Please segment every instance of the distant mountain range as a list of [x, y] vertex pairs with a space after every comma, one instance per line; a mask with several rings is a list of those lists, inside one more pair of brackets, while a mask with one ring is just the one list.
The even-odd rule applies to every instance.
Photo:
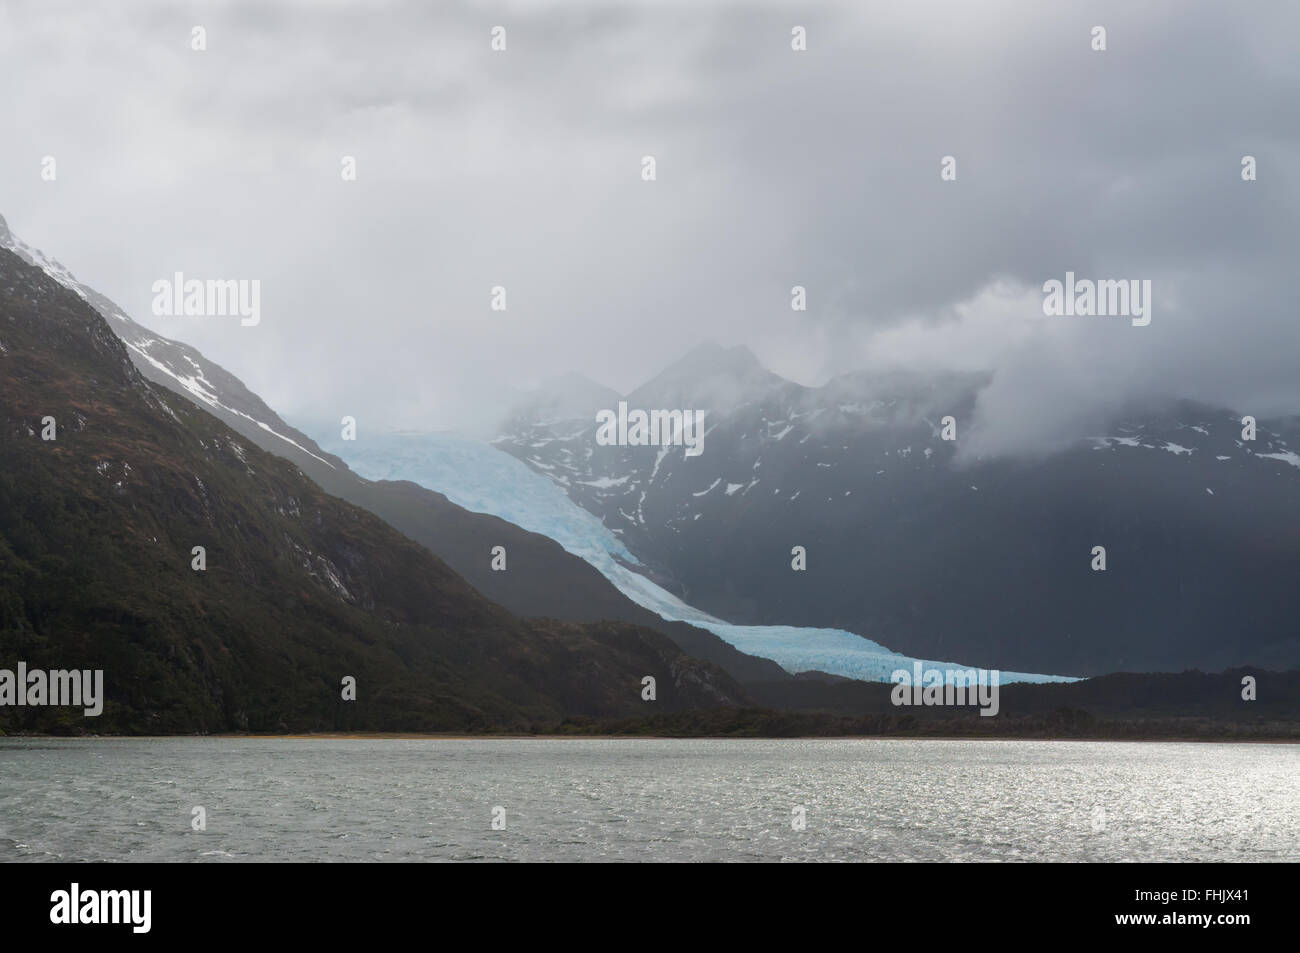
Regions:
[[[613, 532], [656, 581], [695, 606], [732, 622], [838, 627], [862, 634], [904, 654], [926, 658], [978, 659], [987, 668], [1089, 675], [1115, 671], [1217, 670], [1247, 664], [1286, 669], [1300, 664], [1300, 420], [1260, 421], [1254, 442], [1242, 440], [1241, 413], [1180, 400], [1129, 408], [1103, 434], [1029, 459], [960, 459], [956, 452], [986, 378], [979, 375], [938, 374], [844, 375], [817, 389], [800, 386], [766, 371], [747, 349], [703, 345], [638, 390], [623, 396], [571, 374], [537, 393], [510, 417], [495, 445], [550, 479]], [[600, 446], [595, 414], [622, 401], [641, 409], [701, 409], [707, 412], [703, 453], [688, 457], [682, 447]], [[807, 549], [807, 571], [792, 570], [794, 546]], [[942, 439], [942, 420], [953, 417], [957, 441]], [[1106, 569], [1093, 571], [1095, 546], [1105, 547]]]

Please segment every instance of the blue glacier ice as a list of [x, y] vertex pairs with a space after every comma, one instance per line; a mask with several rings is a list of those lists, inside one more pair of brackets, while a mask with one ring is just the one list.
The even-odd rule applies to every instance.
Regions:
[[[592, 564], [629, 598], [668, 621], [685, 621], [710, 631], [743, 652], [773, 660], [788, 672], [817, 671], [868, 681], [888, 682], [893, 671], [912, 668], [914, 660], [846, 630], [778, 625], [738, 625], [725, 622], [687, 604], [630, 567], [642, 564], [597, 517], [572, 502], [560, 486], [510, 455], [480, 441], [448, 433], [377, 433], [346, 441], [313, 432], [322, 447], [340, 457], [358, 474], [371, 480], [407, 480], [439, 492], [464, 509], [490, 514], [552, 539], [569, 552]], [[1025, 673], [1001, 672], [1001, 683], [1075, 681], [1070, 677]], [[972, 665], [921, 659], [923, 670], [968, 668]]]

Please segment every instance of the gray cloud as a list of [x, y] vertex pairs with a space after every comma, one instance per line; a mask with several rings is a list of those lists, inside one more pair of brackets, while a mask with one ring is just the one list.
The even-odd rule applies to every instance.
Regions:
[[[105, 4], [9, 3], [0, 14], [0, 49], [10, 86], [0, 116], [10, 135], [0, 158], [0, 209], [14, 228], [158, 331], [190, 342], [237, 374], [288, 417], [353, 415], [397, 427], [456, 427], [489, 421], [518, 388], [573, 369], [626, 393], [704, 338], [747, 345], [773, 370], [809, 384], [847, 370], [901, 365], [993, 370], [977, 414], [981, 451], [1017, 450], [1089, 426], [1128, 397], [1173, 392], [1264, 414], [1300, 410], [1300, 336], [1292, 292], [1300, 208], [1300, 80], [1293, 49], [1300, 11], [1291, 3], [1254, 3], [1250, 14], [1212, 3], [910, 4], [587, 4], [574, 1], [543, 4]], [[153, 317], [150, 284], [180, 269], [190, 276], [261, 278], [263, 322], [253, 329], [232, 320]], [[1152, 278], [1156, 296], [1153, 324], [1041, 315], [1041, 284], [1072, 269], [1082, 277]], [[59, 161], [58, 182], [41, 182], [38, 163], [48, 153]], [[656, 155], [660, 181], [640, 182], [641, 155]], [[809, 28], [808, 53], [789, 51], [793, 24]], [[1241, 155], [1258, 157], [1259, 182], [1240, 181]], [[489, 311], [489, 288], [507, 286], [509, 311]], [[357, 156], [359, 181], [340, 181], [340, 156]], [[506, 25], [510, 50], [493, 54], [488, 30]], [[789, 289], [808, 287], [809, 311], [790, 312]], [[208, 51], [189, 50], [191, 25], [208, 28]], [[1092, 25], [1108, 28], [1108, 51], [1089, 50]], [[939, 181], [942, 155], [957, 157], [957, 182]]]

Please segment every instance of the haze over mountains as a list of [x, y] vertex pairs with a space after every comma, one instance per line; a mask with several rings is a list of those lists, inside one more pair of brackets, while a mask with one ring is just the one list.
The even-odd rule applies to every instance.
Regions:
[[[24, 659], [32, 668], [104, 669], [107, 699], [95, 731], [307, 730], [373, 728], [416, 730], [529, 729], [575, 715], [638, 714], [645, 675], [658, 680], [658, 702], [670, 709], [732, 703], [745, 698], [732, 679], [712, 665], [689, 657], [660, 632], [617, 622], [579, 625], [552, 620], [521, 620], [483, 597], [432, 554], [369, 513], [320, 491], [295, 465], [248, 444], [221, 421], [144, 380], [104, 318], [85, 299], [7, 249], [0, 249], [0, 593], [0, 628], [5, 656]], [[80, 717], [60, 707], [5, 708], [4, 727], [55, 731]], [[340, 687], [349, 675], [357, 681], [357, 701], [343, 702]]]
[[[669, 623], [625, 597], [594, 568], [549, 539], [490, 516], [469, 512], [451, 503], [443, 496], [409, 482], [372, 483], [361, 478], [286, 422], [236, 378], [189, 346], [152, 332], [135, 322], [118, 305], [79, 281], [58, 262], [20, 240], [0, 216], [0, 247], [35, 265], [94, 307], [122, 340], [135, 367], [144, 377], [182, 396], [211, 413], [255, 445], [293, 462], [323, 489], [369, 509], [447, 561], [456, 572], [491, 599], [515, 613], [580, 622], [618, 620], [656, 628], [695, 657], [714, 661], [735, 677], [755, 682], [784, 681], [790, 678], [776, 663], [743, 655], [708, 632], [686, 625]], [[490, 547], [504, 544], [510, 554], [510, 571], [502, 574], [490, 570]]]
[[[1296, 511], [1298, 421], [1262, 421], [1255, 441], [1242, 441], [1239, 413], [1182, 402], [1134, 406], [1093, 440], [1026, 459], [963, 456], [961, 438], [987, 375], [946, 373], [845, 374], [820, 388], [805, 388], [766, 371], [746, 349], [704, 344], [625, 397], [575, 374], [566, 374], [519, 406], [491, 446], [366, 433], [358, 442], [315, 440], [287, 423], [237, 379], [190, 347], [147, 330], [56, 262], [22, 243], [0, 219], [0, 247], [9, 250], [15, 308], [55, 294], [18, 262], [31, 263], [76, 296], [60, 308], [89, 305], [121, 339], [135, 370], [216, 416], [244, 439], [290, 461], [321, 488], [370, 510], [440, 557], [484, 595], [517, 613], [583, 623], [612, 619], [655, 630], [596, 627], [625, 638], [643, 667], [656, 656], [676, 689], [668, 704], [690, 707], [757, 698], [766, 703], [859, 710], [864, 701], [790, 677], [808, 669], [886, 679], [895, 653], [1013, 671], [1095, 676], [1110, 671], [1297, 667], [1296, 533], [1278, 514]], [[620, 713], [602, 678], [585, 694], [563, 687], [533, 696], [482, 673], [470, 709], [430, 707], [409, 725], [533, 724], [575, 713]], [[595, 414], [623, 400], [640, 407], [706, 410], [704, 453], [687, 458], [681, 447], [602, 447], [594, 440]], [[509, 511], [508, 495], [489, 482], [505, 452], [568, 497], [564, 520], [594, 519], [601, 558], [580, 551], [560, 528]], [[205, 726], [323, 725], [316, 698], [270, 712], [213, 701], [175, 714]], [[552, 646], [543, 651], [604, 651], [591, 630], [513, 621], [503, 637]], [[315, 540], [303, 569], [315, 584], [337, 578], [348, 593], [370, 584], [339, 572], [347, 560]], [[365, 473], [443, 473], [421, 481], [361, 478], [336, 453], [366, 461]], [[850, 663], [821, 633], [882, 653], [878, 662]], [[446, 625], [466, 637], [460, 615], [439, 610], [412, 625]], [[313, 678], [340, 647], [314, 646]], [[119, 716], [131, 725], [155, 700], [142, 697]], [[493, 544], [509, 552], [509, 572], [490, 570]], [[808, 571], [791, 571], [793, 545], [808, 548]], [[28, 606], [10, 610], [31, 633], [41, 629]], [[1090, 569], [1092, 546], [1107, 546], [1107, 571]], [[959, 439], [942, 440], [939, 422], [951, 414]], [[314, 492], [300, 486], [271, 496], [300, 501]], [[249, 563], [284, 558], [275, 547], [246, 557]], [[244, 444], [236, 467], [255, 474]], [[382, 677], [424, 679], [409, 667]], [[123, 457], [148, 456], [137, 441]], [[100, 658], [122, 646], [107, 638]], [[311, 569], [317, 554], [329, 569]]]
[[[285, 422], [234, 377], [189, 346], [147, 331], [109, 300], [83, 284], [58, 263], [7, 232], [0, 241], [94, 305], [127, 345], [133, 360], [143, 375], [190, 399], [263, 448], [294, 461], [322, 487], [371, 510], [440, 555], [489, 596], [517, 612], [583, 622], [614, 618], [656, 628], [692, 655], [714, 662], [745, 684], [762, 684], [769, 697], [784, 698], [780, 687], [795, 672], [816, 671], [881, 681], [913, 661], [852, 632], [835, 629], [735, 626], [685, 605], [658, 587], [622, 545], [585, 527], [593, 519], [575, 506], [557, 508], [536, 494], [521, 496], [519, 491], [528, 481], [502, 471], [509, 458], [486, 448], [472, 453], [473, 444], [393, 439], [393, 435], [370, 434], [355, 442], [321, 438], [337, 452], [364, 460], [371, 474], [390, 479], [364, 480], [334, 455]], [[562, 415], [602, 391], [576, 375], [568, 375], [545, 398], [545, 413]], [[491, 571], [488, 553], [499, 544], [509, 553], [509, 572]], [[1054, 680], [1053, 676], [1005, 671], [1004, 680]], [[454, 505], [434, 489], [452, 491], [465, 508]], [[974, 657], [957, 661], [974, 666], [981, 660]], [[929, 659], [927, 666], [946, 665]]]
[[[577, 503], [600, 519], [664, 586], [704, 610], [737, 622], [840, 627], [872, 637], [898, 651], [926, 658], [979, 658], [992, 668], [1090, 675], [1111, 671], [1214, 670], [1247, 663], [1286, 668], [1300, 665], [1300, 528], [1290, 516], [1300, 509], [1300, 419], [1260, 421], [1254, 441], [1242, 440], [1242, 413], [1180, 400], [1129, 406], [1093, 438], [1026, 457], [981, 458], [960, 452], [985, 375], [941, 373], [839, 376], [820, 388], [805, 388], [765, 371], [746, 349], [703, 345], [626, 397], [568, 378], [517, 411], [494, 444], [555, 482]], [[621, 400], [640, 408], [702, 408], [708, 411], [703, 454], [687, 457], [681, 448], [597, 445], [595, 414]], [[807, 548], [807, 572], [791, 572], [793, 546]], [[1106, 571], [1092, 570], [1095, 546], [1106, 548]], [[954, 419], [956, 440], [942, 440], [942, 419]]]

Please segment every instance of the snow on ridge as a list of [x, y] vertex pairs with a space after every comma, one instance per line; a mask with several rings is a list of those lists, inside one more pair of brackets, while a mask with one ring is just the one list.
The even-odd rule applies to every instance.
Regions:
[[713, 483], [703, 491], [692, 493], [692, 496], [697, 497], [705, 496], [715, 488], [716, 488], [721, 481], [720, 477], [713, 481]]
[[87, 295], [82, 287], [69, 270], [55, 259], [50, 258], [38, 249], [28, 245], [10, 231], [7, 236], [7, 240], [0, 241], [0, 246], [13, 252], [28, 264], [39, 268], [57, 282], [87, 300]]
[[[1141, 444], [1138, 437], [1119, 437], [1110, 436], [1087, 438], [1094, 443], [1094, 450], [1116, 445], [1164, 450], [1178, 456], [1190, 456], [1197, 452], [1197, 448], [1184, 446], [1168, 441], [1150, 444]], [[1255, 451], [1237, 439], [1236, 445], [1256, 457], [1273, 459], [1281, 461], [1295, 467], [1300, 468], [1300, 455], [1290, 450], [1267, 453]], [[1218, 461], [1227, 461], [1233, 458], [1227, 455], [1217, 454], [1213, 458]], [[1187, 429], [1205, 432], [1203, 428], [1194, 426]], [[1276, 441], [1274, 445], [1281, 445], [1281, 441]]]
[[576, 481], [579, 485], [583, 485], [603, 489], [623, 485], [629, 480], [630, 476], [626, 475], [620, 478], [602, 477], [589, 481]]
[[1190, 455], [1196, 452], [1196, 448], [1185, 447], [1172, 442], [1166, 441], [1161, 444], [1144, 444], [1140, 442], [1140, 438], [1131, 436], [1106, 436], [1087, 438], [1094, 443], [1094, 449], [1102, 449], [1116, 445], [1147, 449], [1161, 449], [1177, 455]]
[[[176, 381], [188, 392], [207, 405], [247, 419], [272, 435], [286, 442], [333, 469], [334, 465], [256, 418], [221, 403], [215, 391], [206, 390], [202, 385], [213, 386], [205, 377], [202, 366], [186, 353], [181, 355], [194, 368], [197, 377], [186, 376], [148, 354], [148, 347], [160, 341], [141, 333], [137, 343], [118, 336], [130, 350], [145, 359], [149, 364]], [[144, 331], [122, 312], [116, 310], [107, 315], [91, 301], [86, 289], [65, 266], [21, 241], [10, 231], [5, 240], [0, 241], [0, 246], [12, 251], [29, 264], [39, 267], [50, 277], [82, 298], [101, 316], [114, 318]]]
[[1300, 469], [1300, 456], [1292, 451], [1286, 451], [1278, 453], [1256, 453], [1255, 456], [1260, 457], [1279, 460], [1296, 467]]
[[245, 413], [220, 402], [215, 393], [206, 390], [200, 386], [196, 378], [182, 376], [170, 367], [156, 359], [145, 350], [128, 341], [123, 341], [128, 348], [142, 356], [153, 367], [175, 380], [188, 392], [207, 405], [248, 420], [263, 430], [291, 445], [333, 469], [337, 469], [334, 464], [310, 451], [292, 439], [276, 431], [265, 423]]
[[[652, 471], [647, 480], [647, 483], [653, 482], [661, 466], [664, 459], [672, 448], [671, 445], [663, 445], [659, 450], [656, 456]], [[644, 492], [642, 498], [644, 501]]]

